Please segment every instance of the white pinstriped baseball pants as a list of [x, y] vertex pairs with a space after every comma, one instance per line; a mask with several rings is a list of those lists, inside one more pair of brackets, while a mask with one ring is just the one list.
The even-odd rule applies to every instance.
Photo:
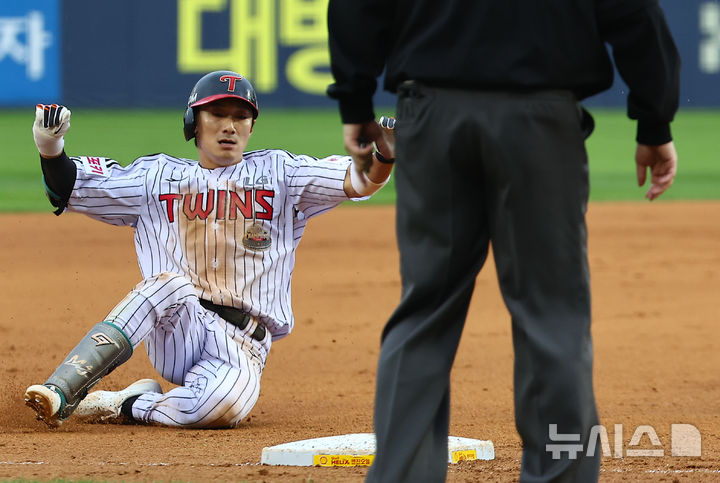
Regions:
[[106, 320], [121, 328], [129, 338], [134, 348], [144, 341], [150, 361], [162, 377], [179, 386], [164, 394], [144, 394], [133, 405], [133, 418], [143, 422], [191, 428], [224, 428], [236, 426], [253, 408], [259, 396], [261, 374], [270, 344], [270, 335], [261, 343], [214, 313], [203, 308], [190, 281], [182, 275], [165, 272], [142, 281], [111, 311]]

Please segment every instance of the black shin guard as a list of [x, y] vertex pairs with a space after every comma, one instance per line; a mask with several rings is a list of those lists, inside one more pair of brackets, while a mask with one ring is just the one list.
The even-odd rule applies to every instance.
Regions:
[[101, 322], [94, 326], [70, 353], [45, 383], [57, 387], [64, 397], [65, 404], [61, 411], [61, 418], [65, 419], [70, 416], [79, 403], [99, 380], [131, 357], [133, 350], [131, 343], [125, 334], [114, 325], [108, 322]]

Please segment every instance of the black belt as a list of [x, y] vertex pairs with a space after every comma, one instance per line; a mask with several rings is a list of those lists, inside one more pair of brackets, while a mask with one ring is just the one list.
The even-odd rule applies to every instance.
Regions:
[[[232, 307], [215, 304], [209, 301], [200, 298], [199, 302], [205, 309], [214, 312], [228, 322], [236, 326], [241, 330], [245, 330], [251, 319], [250, 314], [239, 309]], [[257, 326], [250, 336], [257, 341], [263, 341], [266, 334], [266, 328], [262, 324], [258, 322]]]

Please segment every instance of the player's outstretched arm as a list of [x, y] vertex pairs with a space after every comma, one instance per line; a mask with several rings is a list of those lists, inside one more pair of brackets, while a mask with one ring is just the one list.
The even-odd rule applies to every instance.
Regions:
[[353, 158], [353, 162], [348, 169], [344, 184], [344, 190], [349, 197], [354, 198], [372, 195], [387, 183], [394, 163], [394, 135], [395, 119], [382, 116], [378, 122], [372, 121], [377, 129], [372, 144], [375, 149], [374, 153], [371, 148], [369, 156], [356, 157], [350, 149], [347, 149]]
[[58, 215], [62, 213], [67, 205], [76, 179], [76, 166], [64, 152], [64, 135], [68, 132], [70, 125], [70, 110], [63, 106], [55, 104], [50, 105], [38, 104], [35, 111], [35, 120], [33, 124], [33, 135], [41, 160], [41, 164], [46, 192], [53, 206], [57, 208], [54, 214]]
[[669, 188], [672, 184], [677, 171], [678, 156], [674, 144], [672, 141], [658, 146], [641, 144], [637, 144], [636, 157], [637, 174], [638, 186], [644, 186], [647, 176], [647, 170], [650, 169], [651, 185], [645, 196], [651, 201], [657, 198]]
[[70, 121], [71, 111], [64, 106], [55, 104], [49, 105], [39, 104], [36, 106], [35, 121], [33, 125], [33, 135], [38, 151], [43, 158], [54, 158], [60, 156], [64, 149], [64, 136], [68, 131], [70, 127]]

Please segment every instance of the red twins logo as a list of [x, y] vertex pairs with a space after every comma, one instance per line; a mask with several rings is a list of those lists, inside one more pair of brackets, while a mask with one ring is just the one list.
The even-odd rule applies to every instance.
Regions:
[[219, 78], [220, 83], [221, 82], [228, 82], [228, 89], [226, 89], [230, 92], [234, 92], [235, 88], [235, 85], [236, 81], [239, 81], [243, 79], [243, 77], [239, 76], [228, 75], [224, 75]]

